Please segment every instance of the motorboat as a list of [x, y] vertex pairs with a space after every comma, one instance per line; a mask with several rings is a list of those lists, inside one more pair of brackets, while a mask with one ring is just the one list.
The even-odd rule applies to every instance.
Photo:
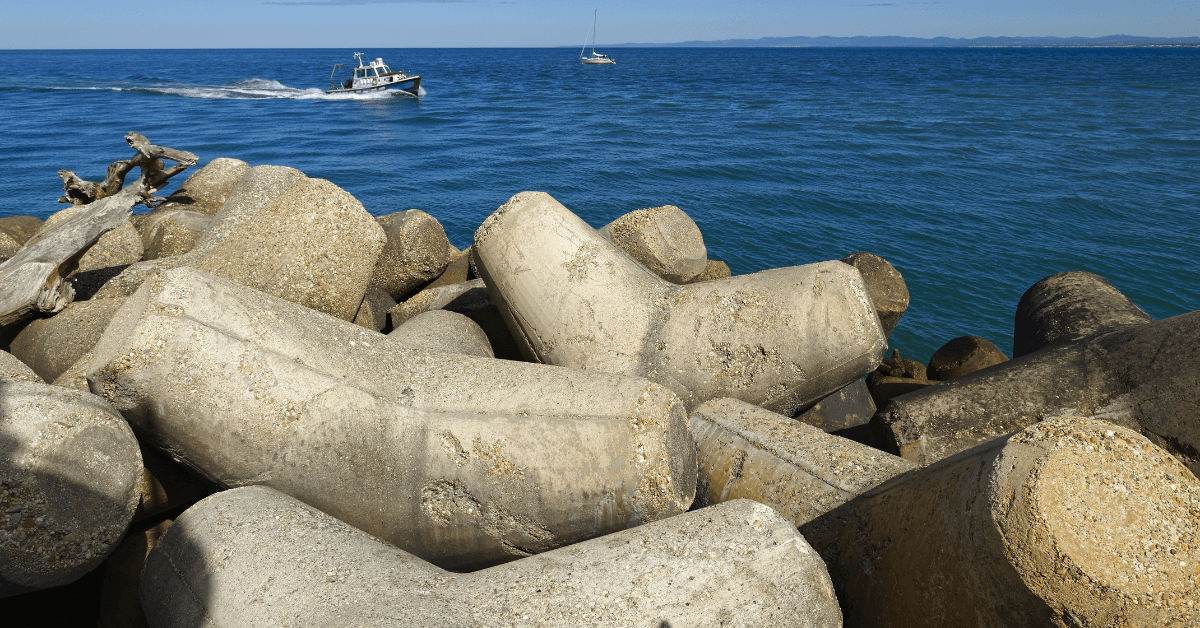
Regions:
[[[328, 94], [351, 94], [381, 91], [395, 91], [398, 95], [405, 94], [417, 96], [419, 92], [421, 76], [417, 75], [409, 75], [404, 71], [393, 71], [384, 63], [382, 57], [368, 63], [363, 62], [364, 53], [357, 51], [354, 55], [358, 64], [351, 75], [345, 64], [335, 64], [330, 77], [330, 89], [324, 91]], [[335, 83], [336, 70], [340, 67], [344, 71], [344, 80], [339, 84]]]
[[584, 52], [587, 47], [587, 38], [585, 35], [585, 41], [580, 56], [580, 62], [583, 64], [615, 64], [615, 59], [607, 55], [595, 52], [596, 11], [594, 11], [593, 31], [591, 35], [592, 45], [592, 51], [590, 55], [585, 55]]

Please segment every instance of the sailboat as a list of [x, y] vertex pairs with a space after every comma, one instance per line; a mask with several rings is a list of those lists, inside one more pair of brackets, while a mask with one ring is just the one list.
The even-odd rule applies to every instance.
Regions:
[[590, 55], [585, 55], [584, 52], [587, 47], [587, 40], [586, 35], [584, 44], [581, 50], [580, 61], [583, 64], [615, 64], [615, 60], [607, 55], [595, 52], [596, 11], [594, 11], [594, 18], [592, 38], [592, 51]]

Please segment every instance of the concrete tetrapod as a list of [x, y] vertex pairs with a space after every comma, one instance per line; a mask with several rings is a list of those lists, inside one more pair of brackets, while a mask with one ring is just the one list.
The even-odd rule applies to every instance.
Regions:
[[690, 423], [697, 442], [699, 475], [696, 502], [703, 505], [747, 498], [770, 506], [798, 527], [897, 475], [916, 468], [915, 464], [865, 445], [827, 433], [813, 426], [735, 399], [724, 398], [707, 402], [691, 412]]
[[1200, 311], [1154, 322], [1128, 327], [1093, 338], [1057, 345], [948, 381], [892, 399], [877, 412], [868, 425], [872, 444], [920, 464], [927, 464], [1046, 419], [1061, 416], [1093, 416], [1137, 430], [1181, 460], [1195, 473], [1200, 473], [1200, 422], [1195, 409], [1200, 406], [1200, 355], [1194, 348], [1200, 344]]
[[883, 356], [887, 341], [858, 270], [836, 261], [773, 270], [681, 287], [657, 277], [544, 192], [521, 192], [488, 217], [475, 234], [476, 265], [526, 359], [580, 369], [642, 376], [672, 388], [690, 408], [716, 397], [734, 397], [790, 416], [873, 370]]
[[107, 403], [92, 394], [41, 384], [0, 377], [0, 597], [72, 583], [101, 564], [125, 534], [138, 504], [142, 464], [136, 440], [126, 423]]
[[1195, 626], [1200, 616], [1200, 483], [1190, 471], [1135, 431], [1093, 419], [1065, 418], [1048, 421], [896, 478], [800, 527], [803, 534], [828, 564], [848, 626], [895, 627], [1102, 627]]
[[1051, 345], [1086, 339], [1120, 328], [1152, 322], [1154, 319], [1101, 276], [1081, 271], [1067, 271], [1048, 276], [1034, 284], [1022, 296], [1015, 311], [1013, 357], [1020, 357]]
[[103, 285], [93, 298], [108, 298], [131, 295], [146, 277], [171, 268], [190, 267], [209, 272], [347, 320], [352, 320], [360, 305], [385, 238], [381, 227], [353, 196], [328, 181], [309, 178], [295, 169], [275, 166], [260, 166], [250, 169], [236, 184], [211, 226], [187, 253], [134, 264]]
[[299, 625], [308, 626], [775, 626], [835, 628], [842, 624], [825, 565], [794, 528], [767, 507], [744, 500], [693, 512], [474, 573], [450, 574], [269, 488], [253, 487], [218, 493], [196, 504], [173, 523], [150, 553], [142, 575], [142, 605], [151, 624], [157, 628]]
[[94, 352], [91, 389], [108, 398], [143, 437], [223, 487], [265, 483], [425, 559], [446, 567], [475, 566], [546, 550], [682, 512], [691, 504], [695, 487], [695, 448], [682, 404], [669, 390], [642, 379], [459, 355], [406, 350], [380, 334], [193, 269], [177, 269], [149, 279], [114, 318]]

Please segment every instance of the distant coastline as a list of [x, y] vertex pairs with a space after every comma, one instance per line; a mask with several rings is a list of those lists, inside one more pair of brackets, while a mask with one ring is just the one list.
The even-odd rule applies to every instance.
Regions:
[[636, 47], [912, 47], [945, 48], [998, 47], [1076, 48], [1093, 47], [1200, 47], [1200, 37], [1161, 38], [1120, 35], [1112, 35], [1101, 37], [999, 37], [953, 38], [946, 37], [924, 38], [893, 36], [862, 36], [844, 37], [822, 36], [767, 37], [755, 39], [733, 39], [713, 41], [691, 41], [672, 43], [636, 43], [604, 44], [603, 48]]

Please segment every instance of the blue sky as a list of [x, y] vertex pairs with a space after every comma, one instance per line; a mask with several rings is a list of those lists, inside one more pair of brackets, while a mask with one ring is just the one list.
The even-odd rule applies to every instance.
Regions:
[[92, 0], [3, 0], [0, 22], [0, 49], [29, 48], [452, 47], [537, 47], [581, 44], [591, 25], [592, 9], [599, 9], [598, 43], [665, 42], [805, 35], [809, 36], [896, 35], [916, 37], [1039, 36], [1099, 36], [1115, 34], [1172, 37], [1200, 35], [1200, 0], [1017, 0], [1002, 2], [994, 0], [787, 0], [612, 0], [601, 5], [594, 0], [273, 0], [165, 0], [131, 3], [103, 3]]

